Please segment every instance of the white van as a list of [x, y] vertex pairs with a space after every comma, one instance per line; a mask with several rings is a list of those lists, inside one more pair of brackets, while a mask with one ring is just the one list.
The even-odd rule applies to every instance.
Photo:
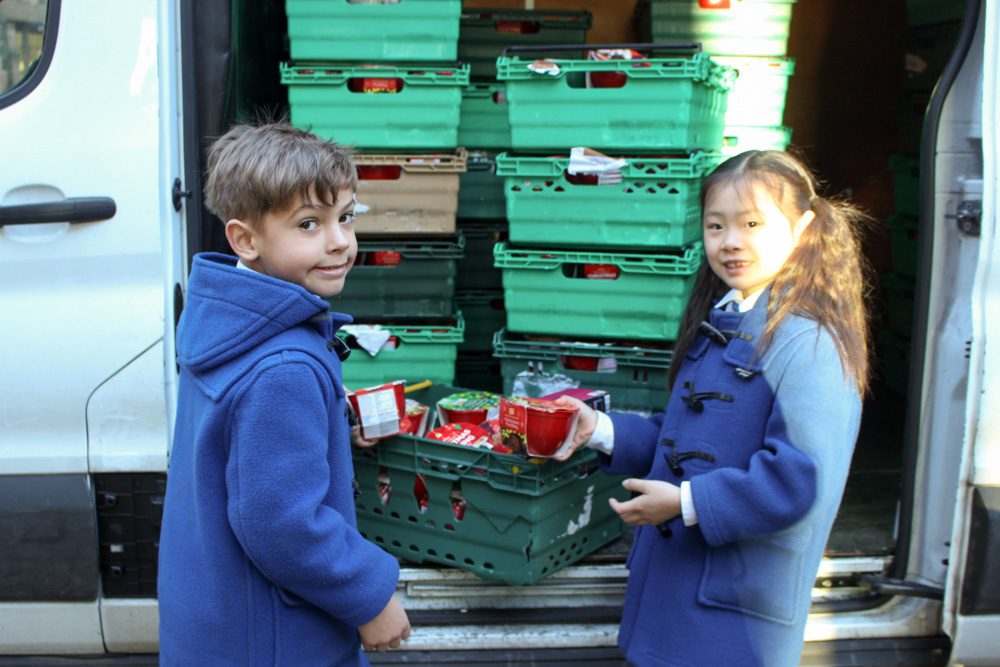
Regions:
[[[0, 664], [155, 664], [157, 651], [156, 550], [175, 404], [174, 332], [183, 303], [187, 269], [193, 253], [224, 248], [221, 228], [201, 207], [201, 167], [207, 137], [219, 134], [239, 110], [267, 103], [276, 89], [283, 3], [221, 0], [0, 0], [0, 572]], [[1000, 423], [990, 406], [1000, 404], [1000, 250], [996, 245], [1000, 8], [998, 0], [968, 0], [953, 54], [929, 102], [922, 138], [919, 262], [907, 401], [878, 393], [866, 408], [864, 437], [882, 448], [859, 444], [856, 461], [895, 451], [892, 463], [856, 467], [817, 584], [802, 665], [1000, 664]], [[402, 650], [370, 658], [377, 663], [625, 664], [615, 642], [624, 588], [624, 541], [528, 587], [514, 588], [483, 581], [462, 570], [404, 563], [399, 590], [415, 629]]]

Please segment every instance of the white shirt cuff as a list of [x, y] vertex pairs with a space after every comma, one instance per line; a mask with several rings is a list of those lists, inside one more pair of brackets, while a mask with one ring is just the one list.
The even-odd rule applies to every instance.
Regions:
[[590, 439], [586, 442], [584, 446], [596, 450], [609, 456], [611, 455], [614, 447], [614, 426], [612, 421], [606, 413], [599, 411], [595, 411], [597, 416], [597, 423]]
[[695, 509], [689, 481], [683, 481], [680, 486], [680, 495], [682, 514], [684, 525], [689, 527], [698, 524], [698, 519]]

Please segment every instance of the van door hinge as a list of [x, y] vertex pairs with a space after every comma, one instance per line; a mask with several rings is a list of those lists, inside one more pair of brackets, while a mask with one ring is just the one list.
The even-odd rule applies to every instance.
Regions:
[[927, 598], [939, 600], [944, 599], [944, 589], [939, 587], [931, 586], [910, 581], [891, 578], [876, 574], [863, 573], [858, 575], [859, 580], [868, 584], [871, 588], [872, 592], [877, 594]]
[[191, 197], [193, 193], [189, 190], [183, 190], [182, 182], [180, 178], [176, 178], [173, 184], [172, 191], [172, 201], [175, 211], [180, 212], [182, 205], [182, 199]]
[[955, 214], [946, 214], [945, 218], [955, 220], [959, 231], [963, 234], [969, 236], [980, 236], [980, 229], [981, 201], [971, 200], [961, 201]]

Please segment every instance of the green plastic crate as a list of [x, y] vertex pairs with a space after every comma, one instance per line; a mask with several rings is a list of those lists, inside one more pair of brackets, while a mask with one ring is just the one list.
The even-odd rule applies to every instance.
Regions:
[[[358, 241], [358, 259], [349, 274], [341, 294], [328, 299], [333, 310], [350, 314], [358, 321], [364, 320], [379, 321], [412, 318], [450, 317], [453, 313], [457, 267], [457, 262], [464, 250], [464, 238], [460, 233], [449, 239], [437, 239], [366, 241]], [[371, 263], [384, 257], [399, 260], [396, 265], [376, 265]]]
[[918, 268], [919, 238], [919, 218], [899, 213], [889, 217], [886, 222], [890, 235], [890, 252], [892, 271], [908, 278], [916, 278]]
[[[682, 314], [704, 253], [700, 242], [674, 254], [594, 253], [553, 250], [531, 250], [510, 248], [504, 241], [494, 247], [495, 264], [502, 268], [508, 331], [592, 338], [632, 339], [671, 341], [676, 339]], [[621, 274], [614, 280], [584, 278], [587, 266], [616, 266]]]
[[494, 334], [505, 326], [506, 319], [503, 290], [469, 290], [456, 292], [455, 303], [462, 312], [466, 322], [465, 340], [458, 347], [460, 353], [468, 353], [487, 352], [492, 350]]
[[[537, 10], [486, 8], [467, 8], [461, 17], [458, 46], [458, 59], [471, 65], [471, 76], [479, 78], [495, 78], [497, 73], [496, 62], [506, 46], [540, 44], [544, 45], [563, 44], [583, 44], [586, 40], [586, 33], [592, 24], [592, 14], [585, 10]], [[540, 58], [554, 56], [560, 52], [540, 52], [536, 56]]]
[[497, 242], [508, 239], [508, 223], [504, 220], [459, 220], [459, 228], [465, 240], [465, 249], [463, 257], [458, 261], [458, 274], [456, 280], [456, 289], [464, 291], [469, 290], [502, 290], [502, 271], [494, 265], [493, 249]]
[[596, 344], [584, 341], [531, 339], [499, 330], [494, 335], [493, 342], [494, 356], [502, 360], [503, 393], [512, 394], [515, 375], [530, 368], [562, 374], [579, 381], [582, 388], [607, 390], [610, 394], [610, 404], [612, 412], [632, 412], [646, 415], [663, 410], [669, 397], [667, 390], [667, 375], [673, 352], [666, 346], [640, 345], [621, 342]]
[[725, 66], [731, 67], [737, 75], [733, 90], [729, 94], [725, 119], [726, 126], [748, 126], [773, 127], [782, 125], [789, 79], [794, 73], [795, 59], [780, 57], [731, 56], [719, 56], [713, 55], [713, 59]]
[[[299, 127], [307, 128], [319, 136], [344, 144], [353, 144], [367, 152], [391, 151], [399, 149], [456, 149], [462, 91], [469, 81], [469, 65], [451, 64], [378, 65], [362, 66], [281, 63], [281, 82], [287, 87], [291, 122]], [[351, 86], [366, 79], [391, 79], [401, 83], [401, 89], [394, 93], [352, 92]]]
[[791, 140], [792, 128], [784, 126], [778, 127], [736, 126], [726, 126], [725, 131], [725, 144], [721, 152], [727, 157], [736, 155], [749, 150], [770, 150], [785, 151]]
[[[621, 486], [622, 477], [607, 475], [597, 470], [595, 451], [582, 449], [564, 463], [551, 460], [536, 464], [523, 457], [403, 435], [381, 440], [375, 447], [353, 451], [354, 467], [361, 492], [356, 501], [358, 528], [362, 535], [395, 556], [413, 562], [429, 562], [465, 569], [484, 579], [516, 586], [533, 584], [624, 535], [625, 525], [607, 503], [610, 497], [625, 501], [631, 494]], [[434, 386], [409, 396], [430, 407], [445, 395], [466, 390], [449, 386]], [[414, 490], [419, 473], [427, 490], [426, 509], [422, 512]], [[389, 481], [392, 491], [387, 503], [383, 504], [379, 490], [379, 476]], [[459, 521], [451, 504], [455, 493], [465, 500], [464, 516]]]
[[726, 1], [704, 0], [640, 0], [635, 9], [638, 35], [642, 41], [665, 42], [700, 42], [706, 52], [718, 55], [751, 56], [786, 56], [794, 0], [730, 0]]
[[503, 391], [503, 380], [500, 360], [494, 358], [491, 352], [479, 352], [475, 353], [460, 353], [455, 363], [455, 384], [477, 391], [486, 391], [500, 395]]
[[[705, 53], [679, 51], [677, 57], [653, 57], [641, 60], [609, 60], [605, 61], [556, 59], [560, 72], [555, 75], [530, 70], [533, 57], [505, 56], [498, 59], [498, 77], [507, 82], [507, 97], [513, 149], [519, 151], [566, 151], [573, 146], [587, 146], [596, 150], [643, 154], [673, 151], [719, 150], [722, 145], [728, 91], [733, 87], [733, 71], [714, 62]], [[585, 87], [588, 72], [592, 76], [625, 76], [623, 87]]]
[[506, 99], [506, 86], [504, 82], [492, 82], [490, 83], [471, 83], [463, 90], [458, 133], [458, 144], [471, 149], [494, 150], [504, 150], [512, 144]]
[[914, 321], [915, 297], [915, 279], [894, 273], [887, 273], [882, 278], [882, 285], [885, 293], [886, 309], [885, 325], [887, 329], [895, 333], [908, 338], [912, 336]]
[[[364, 349], [353, 346], [349, 357], [343, 364], [343, 383], [352, 389], [381, 385], [386, 382], [402, 380], [412, 384], [428, 380], [436, 384], [454, 384], [457, 347], [463, 341], [465, 324], [462, 315], [459, 311], [453, 321], [445, 323], [399, 324], [384, 324], [380, 326], [389, 331], [396, 347], [392, 349], [382, 349], [373, 357]], [[337, 334], [350, 343], [352, 337], [340, 330]]]
[[461, 0], [434, 0], [406, 1], [393, 4], [357, 4], [342, 0], [285, 0], [290, 54], [293, 60], [381, 61], [411, 62], [415, 61], [456, 60], [460, 28]]
[[570, 157], [538, 157], [501, 153], [496, 157], [497, 174], [505, 180], [506, 211], [511, 244], [527, 247], [595, 247], [641, 251], [654, 248], [676, 248], [701, 239], [700, 192], [701, 180], [722, 161], [721, 154], [698, 153], [682, 156], [621, 157], [628, 162], [621, 169], [622, 181], [614, 185], [585, 184], [568, 172]]
[[889, 166], [893, 173], [893, 185], [897, 212], [904, 215], [916, 217], [920, 215], [920, 161], [918, 156], [895, 154], [890, 159]]
[[506, 208], [504, 192], [504, 180], [496, 175], [496, 153], [476, 151], [468, 154], [467, 170], [461, 174], [457, 216], [466, 219], [503, 219], [506, 215]]

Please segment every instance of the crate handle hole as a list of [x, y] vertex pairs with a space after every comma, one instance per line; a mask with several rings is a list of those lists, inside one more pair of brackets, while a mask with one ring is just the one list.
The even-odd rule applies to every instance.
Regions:
[[432, 549], [427, 549], [427, 553], [428, 555], [436, 557], [438, 555], [437, 554], [436, 550]]
[[475, 565], [474, 561], [470, 558], [465, 558], [464, 561], [464, 563], [468, 565], [473, 566]]
[[391, 544], [396, 547], [399, 548], [401, 548], [401, 543], [397, 540], [393, 540]]
[[452, 554], [446, 554], [445, 557], [447, 560], [454, 561], [456, 560], [455, 556]]
[[453, 525], [451, 524], [445, 524], [445, 530], [451, 531], [455, 531], [455, 529]]
[[392, 518], [399, 519], [400, 517], [399, 513], [395, 511], [392, 511], [390, 515]]
[[419, 547], [416, 545], [411, 544], [409, 548], [413, 552], [419, 553], [420, 551]]
[[482, 566], [484, 568], [490, 570], [494, 570], [495, 566], [490, 562], [484, 562]]
[[382, 94], [387, 93], [392, 94], [401, 92], [404, 86], [402, 78], [392, 77], [350, 77], [348, 80], [348, 88], [351, 93], [374, 94]]
[[380, 536], [376, 536], [375, 538], [375, 542], [378, 543], [384, 543], [384, 538]]

